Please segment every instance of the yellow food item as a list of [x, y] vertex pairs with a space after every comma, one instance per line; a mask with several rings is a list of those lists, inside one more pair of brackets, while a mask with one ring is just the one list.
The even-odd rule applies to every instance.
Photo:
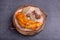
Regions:
[[23, 12], [19, 12], [16, 14], [16, 18], [18, 21], [19, 25], [21, 25], [21, 27], [29, 29], [36, 30], [36, 28], [40, 27], [42, 24], [40, 22], [36, 22], [28, 19], [28, 18]]

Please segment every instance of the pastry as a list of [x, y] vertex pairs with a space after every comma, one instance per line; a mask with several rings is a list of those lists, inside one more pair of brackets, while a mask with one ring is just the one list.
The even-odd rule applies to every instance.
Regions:
[[41, 8], [34, 6], [30, 5], [27, 5], [23, 6], [17, 9], [13, 17], [13, 23], [15, 27], [18, 32], [24, 35], [32, 35], [36, 34], [41, 31], [42, 31], [42, 30], [44, 27], [46, 19], [46, 15], [43, 11], [42, 9], [41, 11]]

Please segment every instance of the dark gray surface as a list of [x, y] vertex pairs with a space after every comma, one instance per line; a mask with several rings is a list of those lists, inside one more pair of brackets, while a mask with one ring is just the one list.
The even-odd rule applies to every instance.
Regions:
[[[0, 0], [0, 40], [60, 40], [60, 0]], [[48, 15], [47, 20], [47, 22], [45, 23], [47, 23], [43, 31], [38, 34], [34, 36], [24, 36], [20, 34], [15, 30], [11, 30], [10, 28], [12, 27], [12, 17], [14, 13], [17, 8], [23, 5], [25, 5], [26, 4], [32, 4], [42, 8], [46, 13]]]

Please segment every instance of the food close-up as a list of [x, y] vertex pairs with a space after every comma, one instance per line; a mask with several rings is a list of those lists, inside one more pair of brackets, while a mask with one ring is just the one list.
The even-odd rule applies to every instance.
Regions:
[[24, 6], [23, 6], [17, 9], [14, 14], [13, 18], [13, 22], [14, 26], [18, 32], [24, 35], [33, 35], [38, 33], [43, 30], [44, 27], [46, 23], [46, 18], [47, 16], [44, 11], [40, 8], [36, 6], [28, 5]]
[[0, 0], [0, 40], [60, 40], [60, 0]]

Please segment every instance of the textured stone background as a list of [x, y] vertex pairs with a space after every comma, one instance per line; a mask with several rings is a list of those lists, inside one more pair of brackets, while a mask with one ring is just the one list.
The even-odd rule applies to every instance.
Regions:
[[[0, 0], [0, 40], [60, 40], [60, 20], [59, 22], [60, 18], [60, 0]], [[48, 15], [45, 27], [43, 31], [36, 35], [32, 36], [24, 36], [20, 34], [15, 30], [12, 30], [9, 28], [13, 27], [12, 22], [12, 17], [17, 8], [23, 5], [25, 5], [26, 4], [32, 4], [42, 8], [46, 13]]]

